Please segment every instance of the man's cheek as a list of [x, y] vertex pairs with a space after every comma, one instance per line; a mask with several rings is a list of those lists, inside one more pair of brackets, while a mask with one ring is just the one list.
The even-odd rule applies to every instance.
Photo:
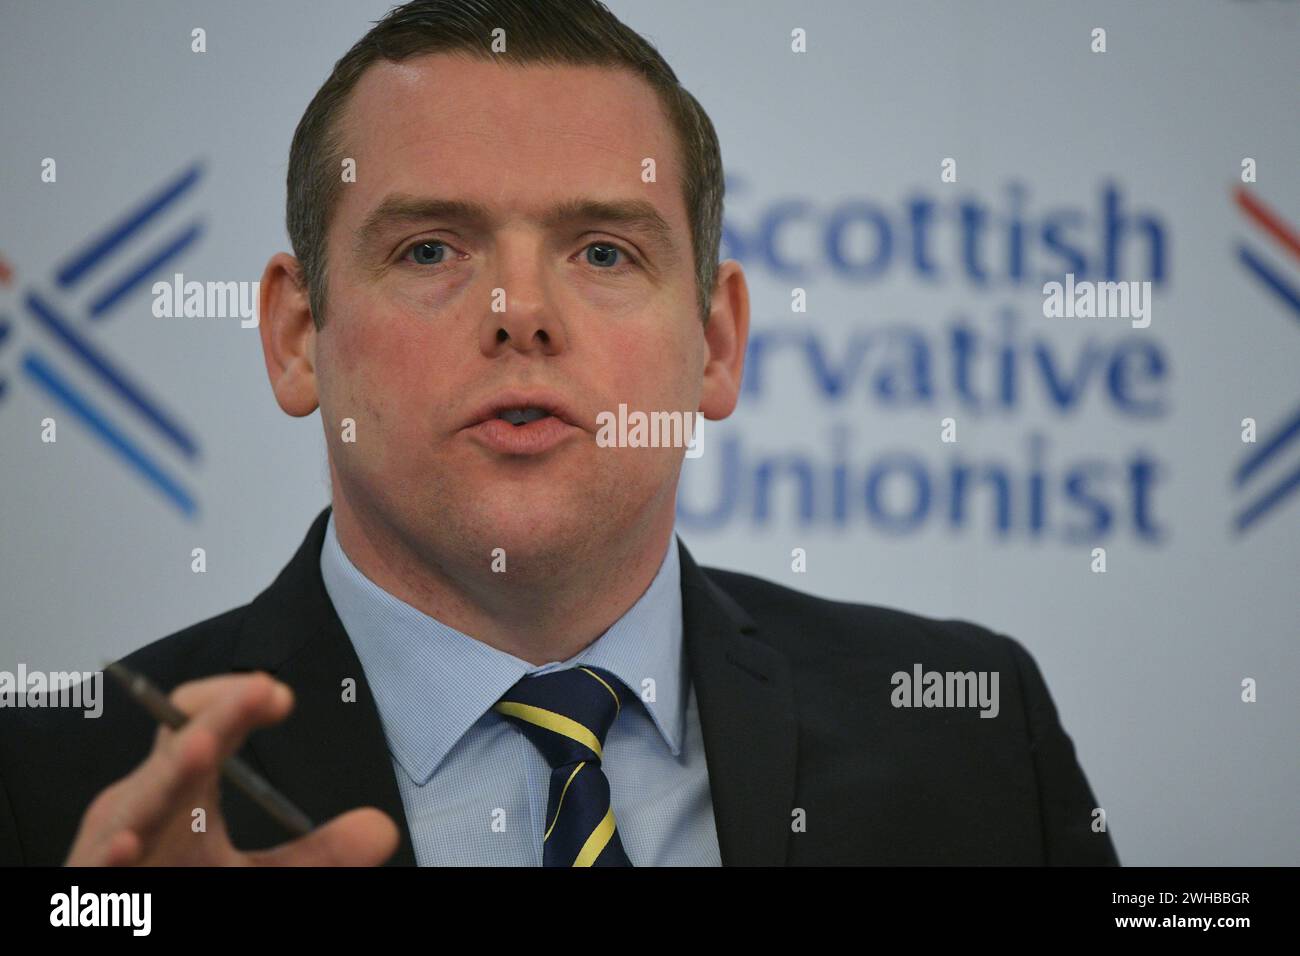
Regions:
[[454, 321], [457, 315], [466, 309], [466, 303], [473, 301], [491, 302], [491, 291], [481, 287], [471, 297], [470, 290], [475, 287], [476, 277], [469, 269], [435, 278], [410, 274], [396, 274], [386, 281], [374, 308], [387, 316], [389, 324], [401, 324], [415, 331], [428, 324]]
[[378, 335], [365, 345], [364, 360], [356, 362], [352, 372], [353, 392], [357, 397], [366, 399], [382, 411], [399, 412], [406, 407], [428, 407], [437, 383], [445, 381], [445, 371], [437, 366], [439, 351], [436, 346], [417, 335], [391, 333]]
[[621, 326], [643, 325], [642, 318], [648, 315], [651, 310], [658, 311], [647, 299], [653, 294], [643, 285], [631, 282], [609, 286], [596, 282], [577, 284], [567, 300], [560, 306], [574, 315], [589, 315], [600, 324], [607, 325], [614, 323]]
[[685, 372], [687, 361], [670, 343], [654, 343], [648, 348], [642, 343], [630, 349], [620, 363], [620, 369], [613, 394], [618, 400], [644, 411], [680, 411], [683, 397], [691, 392], [689, 379]]

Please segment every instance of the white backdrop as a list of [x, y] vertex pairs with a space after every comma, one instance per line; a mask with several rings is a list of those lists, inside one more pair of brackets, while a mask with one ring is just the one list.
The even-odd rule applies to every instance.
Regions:
[[[1300, 566], [1300, 109], [1300, 5], [1282, 0], [1070, 4], [1035, 2], [612, 2], [610, 7], [655, 43], [715, 120], [728, 174], [726, 254], [744, 262], [753, 295], [753, 343], [740, 412], [707, 428], [705, 455], [686, 463], [678, 529], [698, 558], [820, 594], [978, 621], [1023, 640], [1040, 662], [1126, 864], [1298, 863], [1297, 570]], [[266, 382], [257, 335], [234, 319], [156, 320], [149, 288], [154, 280], [256, 281], [269, 254], [286, 247], [283, 185], [291, 132], [317, 85], [385, 4], [316, 0], [310, 3], [7, 4], [0, 63], [0, 669], [84, 669], [251, 598], [285, 563], [329, 493], [318, 421], [283, 417]], [[1153, 282], [1152, 325], [1138, 330], [1122, 319], [1044, 319], [1041, 284], [1070, 270], [1079, 278]], [[208, 573], [190, 573], [191, 548], [206, 548]], [[1258, 702], [1241, 702], [1242, 679], [1258, 681]], [[58, 442], [41, 442], [44, 417], [58, 421]], [[806, 549], [807, 573], [791, 571], [791, 549]], [[1257, 421], [1258, 442], [1242, 443], [1242, 419]], [[206, 30], [207, 53], [191, 52], [193, 28]], [[793, 29], [806, 30], [807, 53], [790, 51]], [[791, 312], [792, 289], [806, 290], [807, 312]], [[957, 182], [941, 182], [943, 159], [956, 160]], [[1257, 182], [1241, 182], [1244, 158], [1256, 160]], [[1106, 53], [1091, 52], [1095, 27], [1106, 29]], [[1105, 548], [1107, 572], [1093, 573], [1093, 548]], [[940, 441], [943, 418], [953, 418], [957, 442]], [[43, 159], [56, 159], [57, 181], [42, 182]]]

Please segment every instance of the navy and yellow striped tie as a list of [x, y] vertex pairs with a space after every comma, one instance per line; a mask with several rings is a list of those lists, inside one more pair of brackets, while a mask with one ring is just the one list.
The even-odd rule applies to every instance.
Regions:
[[626, 694], [626, 687], [611, 673], [601, 668], [582, 666], [522, 678], [492, 708], [515, 724], [541, 752], [552, 768], [543, 842], [543, 866], [632, 866], [620, 841], [611, 804], [609, 783], [601, 767], [602, 750], [606, 735], [621, 709], [620, 692]]

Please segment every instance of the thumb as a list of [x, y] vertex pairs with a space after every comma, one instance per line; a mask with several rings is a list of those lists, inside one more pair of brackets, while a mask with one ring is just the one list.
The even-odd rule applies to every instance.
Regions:
[[394, 854], [399, 842], [399, 830], [389, 816], [375, 808], [359, 808], [340, 815], [306, 835], [270, 850], [246, 854], [250, 865], [262, 866], [380, 866]]

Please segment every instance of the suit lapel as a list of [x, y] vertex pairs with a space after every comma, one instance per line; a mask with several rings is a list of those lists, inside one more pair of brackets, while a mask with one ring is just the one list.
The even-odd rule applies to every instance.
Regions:
[[[398, 849], [387, 865], [416, 865], [409, 829], [379, 715], [358, 657], [329, 599], [318, 566], [329, 512], [327, 508], [316, 520], [297, 553], [273, 584], [250, 605], [235, 651], [232, 670], [266, 670], [293, 688], [296, 699], [294, 710], [286, 721], [252, 734], [248, 746], [270, 781], [300, 806], [319, 825], [348, 810], [371, 805], [388, 814], [398, 826], [401, 838]], [[355, 703], [344, 699], [345, 680], [355, 682]]]
[[[266, 670], [295, 689], [296, 705], [287, 721], [252, 734], [247, 747], [268, 778], [319, 824], [356, 807], [373, 806], [388, 814], [399, 827], [400, 844], [388, 865], [416, 865], [409, 829], [378, 711], [357, 655], [329, 599], [319, 571], [319, 556], [330, 511], [320, 513], [296, 554], [274, 582], [249, 606], [234, 654], [232, 670]], [[702, 572], [679, 540], [685, 651], [700, 713], [715, 821], [724, 865], [784, 865], [786, 858], [794, 796], [797, 748], [797, 722], [789, 664], [783, 654], [754, 638], [755, 626], [744, 610]], [[355, 703], [344, 700], [344, 681], [355, 681]]]
[[792, 815], [794, 809], [798, 727], [789, 664], [783, 654], [752, 636], [757, 629], [742, 608], [703, 573], [679, 539], [685, 648], [699, 708], [715, 819], [724, 865], [785, 865]]

